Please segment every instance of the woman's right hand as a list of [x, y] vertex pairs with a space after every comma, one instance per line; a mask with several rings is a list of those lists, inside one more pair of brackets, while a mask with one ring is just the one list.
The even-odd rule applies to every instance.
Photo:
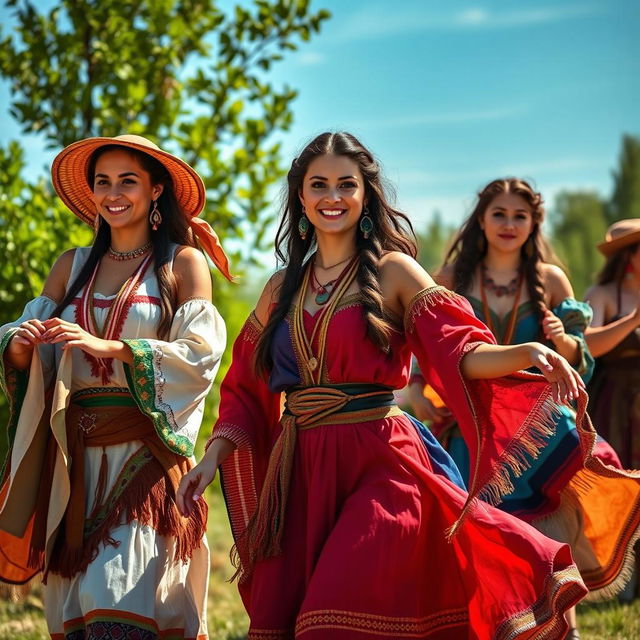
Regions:
[[553, 400], [559, 404], [571, 405], [571, 401], [579, 397], [580, 391], [585, 392], [584, 382], [579, 375], [561, 355], [546, 346], [539, 343], [528, 343], [531, 365], [538, 368], [547, 381], [551, 383]]
[[207, 449], [201, 461], [182, 478], [176, 495], [176, 501], [179, 512], [185, 517], [189, 516], [197, 501], [201, 499], [206, 488], [214, 479], [218, 467], [235, 448], [236, 446], [232, 441], [226, 438], [215, 438]]
[[10, 340], [5, 353], [9, 363], [17, 368], [22, 369], [26, 368], [30, 363], [34, 348], [41, 340], [42, 336], [47, 329], [39, 319], [30, 319], [20, 324]]
[[189, 516], [194, 507], [196, 502], [200, 500], [207, 486], [212, 482], [215, 477], [217, 467], [205, 458], [182, 477], [176, 496], [176, 501], [179, 512], [185, 517]]

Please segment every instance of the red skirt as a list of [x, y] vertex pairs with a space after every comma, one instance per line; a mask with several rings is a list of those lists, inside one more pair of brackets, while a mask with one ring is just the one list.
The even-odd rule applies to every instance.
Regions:
[[566, 545], [552, 541], [521, 520], [481, 502], [449, 543], [445, 532], [459, 516], [467, 494], [443, 476], [435, 474], [427, 452], [410, 421], [403, 416], [356, 424], [322, 426], [299, 433], [291, 482], [281, 555], [257, 563], [250, 578], [239, 585], [251, 621], [249, 640], [331, 640], [397, 638], [447, 640], [537, 638], [561, 639], [566, 629], [563, 613], [587, 593]]

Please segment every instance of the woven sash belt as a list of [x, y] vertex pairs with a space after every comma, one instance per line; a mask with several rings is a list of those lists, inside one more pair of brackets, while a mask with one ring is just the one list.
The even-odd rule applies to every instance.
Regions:
[[256, 561], [280, 554], [286, 507], [297, 435], [298, 431], [328, 425], [353, 424], [403, 415], [395, 403], [392, 388], [380, 385], [352, 383], [306, 387], [293, 387], [286, 392], [285, 408], [281, 421], [282, 430], [272, 450], [257, 510], [247, 529], [247, 539], [249, 554], [249, 572]]

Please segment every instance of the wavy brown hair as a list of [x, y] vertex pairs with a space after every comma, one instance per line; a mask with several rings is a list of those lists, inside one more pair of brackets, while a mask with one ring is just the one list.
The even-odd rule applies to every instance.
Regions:
[[[121, 150], [134, 157], [148, 174], [152, 185], [163, 184], [163, 191], [157, 200], [158, 208], [162, 216], [162, 222], [156, 231], [150, 231], [155, 271], [160, 292], [160, 305], [161, 313], [157, 328], [158, 336], [165, 339], [168, 335], [175, 311], [177, 299], [176, 281], [171, 268], [172, 255], [171, 242], [180, 245], [197, 246], [186, 217], [180, 210], [176, 199], [171, 176], [162, 163], [145, 153], [131, 148], [115, 144], [102, 147], [95, 151], [88, 164], [86, 180], [93, 191], [95, 168], [98, 158], [109, 151]], [[62, 311], [73, 299], [88, 281], [96, 265], [111, 245], [111, 227], [100, 217], [92, 246], [86, 261], [78, 274], [69, 287], [63, 299], [53, 311], [52, 317], [59, 316]]]
[[640, 246], [640, 242], [625, 247], [608, 256], [604, 265], [596, 277], [597, 284], [602, 285], [614, 282], [620, 285], [625, 275], [626, 268], [630, 260], [632, 254], [636, 252]]
[[454, 240], [445, 258], [444, 265], [452, 265], [453, 271], [454, 290], [463, 295], [467, 293], [471, 287], [473, 278], [487, 251], [487, 242], [480, 222], [490, 204], [497, 196], [507, 193], [515, 194], [523, 198], [531, 208], [533, 228], [528, 240], [521, 249], [521, 260], [520, 267], [523, 272], [528, 292], [537, 314], [541, 320], [547, 307], [545, 300], [541, 264], [546, 263], [560, 264], [542, 233], [541, 228], [545, 213], [541, 194], [535, 191], [527, 181], [513, 177], [508, 177], [492, 181], [478, 193], [478, 200], [472, 212], [463, 225]]
[[328, 154], [347, 157], [357, 165], [363, 177], [368, 214], [373, 221], [373, 229], [367, 240], [358, 230], [356, 234], [356, 248], [359, 258], [357, 277], [367, 325], [367, 336], [384, 352], [389, 352], [392, 325], [385, 311], [379, 280], [378, 263], [384, 252], [397, 251], [416, 257], [415, 237], [412, 226], [407, 216], [393, 207], [389, 203], [379, 165], [371, 152], [352, 134], [344, 132], [327, 132], [321, 134], [311, 141], [293, 161], [287, 176], [287, 186], [283, 201], [283, 213], [276, 237], [276, 256], [283, 265], [285, 270], [276, 305], [257, 343], [255, 363], [257, 372], [265, 375], [272, 367], [270, 345], [275, 329], [284, 318], [290, 308], [294, 295], [301, 285], [307, 261], [316, 249], [315, 233], [312, 224], [304, 241], [298, 234], [298, 224], [303, 214], [299, 194], [310, 163], [317, 157]]

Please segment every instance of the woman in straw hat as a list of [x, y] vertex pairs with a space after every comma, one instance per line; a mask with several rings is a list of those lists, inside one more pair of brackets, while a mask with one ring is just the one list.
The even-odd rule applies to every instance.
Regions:
[[640, 330], [640, 223], [640, 219], [626, 219], [613, 223], [606, 232], [605, 241], [596, 245], [606, 258], [605, 264], [597, 277], [597, 283], [587, 291], [585, 298], [594, 310], [592, 326], [587, 333], [587, 340], [593, 355], [599, 357], [596, 372], [590, 385], [590, 400], [589, 411], [601, 435], [611, 443], [626, 468], [640, 469]]
[[9, 442], [0, 497], [0, 579], [21, 584], [44, 570], [46, 618], [52, 638], [157, 637], [205, 638], [208, 553], [205, 539], [206, 505], [201, 501], [187, 519], [180, 515], [173, 500], [181, 477], [188, 472], [205, 400], [225, 346], [225, 325], [211, 302], [211, 278], [206, 260], [197, 248], [196, 240], [228, 279], [228, 262], [213, 230], [198, 216], [205, 202], [204, 184], [192, 167], [140, 136], [125, 135], [114, 138], [89, 138], [70, 145], [55, 158], [52, 169], [53, 186], [66, 205], [96, 231], [92, 247], [68, 250], [55, 262], [41, 295], [27, 304], [21, 318], [0, 328], [1, 378], [11, 404]]
[[[407, 217], [388, 204], [378, 164], [368, 150], [349, 133], [324, 133], [312, 141], [292, 163], [276, 251], [287, 267], [272, 277], [234, 345], [232, 365], [222, 385], [219, 416], [203, 460], [182, 480], [177, 503], [189, 514], [221, 463], [223, 486], [236, 543], [240, 591], [251, 620], [248, 638], [291, 640], [410, 638], [461, 640], [561, 638], [566, 627], [562, 613], [584, 595], [584, 589], [566, 546], [552, 542], [518, 519], [474, 499], [507, 491], [509, 470], [517, 466], [521, 451], [535, 449], [556, 402], [578, 395], [582, 383], [564, 359], [540, 344], [498, 347], [486, 327], [476, 320], [466, 300], [440, 287], [414, 262], [415, 247]], [[406, 385], [411, 350], [434, 375], [438, 391], [445, 387], [463, 412], [463, 427], [473, 442], [477, 472], [467, 495], [447, 454], [394, 404], [393, 390]], [[529, 373], [500, 378], [534, 363], [553, 383]]]

